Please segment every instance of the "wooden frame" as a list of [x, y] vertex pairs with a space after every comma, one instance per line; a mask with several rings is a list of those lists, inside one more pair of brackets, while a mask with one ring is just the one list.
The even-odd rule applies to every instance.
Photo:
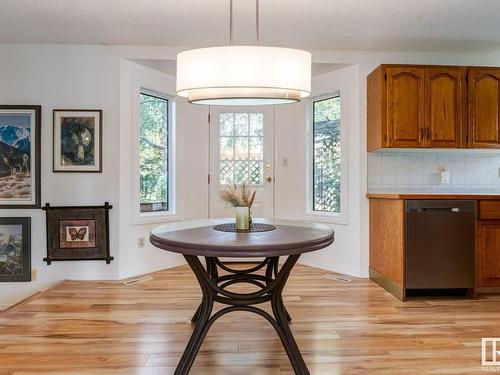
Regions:
[[49, 265], [54, 261], [83, 260], [105, 260], [108, 265], [114, 258], [110, 256], [109, 233], [109, 210], [113, 207], [106, 202], [103, 206], [74, 206], [52, 207], [47, 203], [43, 208], [46, 213], [47, 247], [47, 257], [43, 259]]
[[[103, 121], [102, 110], [98, 109], [53, 109], [53, 173], [102, 173], [102, 127]], [[75, 113], [75, 117], [93, 117], [97, 119], [94, 124], [93, 143], [97, 138], [98, 144], [93, 144], [94, 160], [95, 166], [81, 165], [74, 164], [65, 166], [61, 165], [61, 161], [57, 162], [61, 154], [61, 126], [60, 119], [64, 112]], [[98, 129], [95, 129], [97, 124], [98, 122]], [[78, 113], [81, 115], [76, 115]]]
[[[22, 198], [0, 198], [0, 208], [16, 209], [21, 208], [27, 209], [34, 208], [40, 208], [41, 196], [40, 166], [41, 128], [41, 105], [0, 105], [0, 113], [8, 113], [12, 110], [12, 113], [33, 115], [34, 119], [30, 123], [30, 148], [29, 155], [24, 152], [25, 155], [28, 155], [30, 178], [30, 199]], [[4, 165], [5, 173], [0, 179], [9, 177], [13, 174], [7, 170], [9, 166], [14, 170], [19, 166], [10, 164]], [[10, 145], [2, 143], [11, 150], [17, 148]], [[35, 134], [33, 135], [33, 128]]]
[[[14, 227], [21, 226], [21, 262], [18, 262], [13, 266], [21, 268], [20, 272], [14, 274], [0, 273], [0, 281], [3, 282], [8, 282], [31, 281], [31, 217], [2, 217], [0, 220], [0, 234], [2, 238], [9, 236], [8, 240], [3, 242], [0, 248], [0, 272], [4, 268], [3, 266], [7, 261], [9, 256], [15, 257], [15, 254], [8, 254], [16, 251], [17, 244], [16, 243], [19, 239], [11, 238], [14, 236], [18, 237], [20, 235], [17, 232], [13, 233], [11, 232], [19, 228], [4, 228], [8, 231], [4, 233], [3, 227]], [[12, 265], [9, 266], [12, 270]]]

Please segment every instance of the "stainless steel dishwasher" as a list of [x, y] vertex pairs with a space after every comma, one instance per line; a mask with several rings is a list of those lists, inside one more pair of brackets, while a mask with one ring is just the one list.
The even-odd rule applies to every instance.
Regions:
[[411, 290], [467, 289], [475, 286], [475, 239], [476, 203], [472, 200], [407, 200], [406, 206], [406, 285], [407, 295], [411, 295]]

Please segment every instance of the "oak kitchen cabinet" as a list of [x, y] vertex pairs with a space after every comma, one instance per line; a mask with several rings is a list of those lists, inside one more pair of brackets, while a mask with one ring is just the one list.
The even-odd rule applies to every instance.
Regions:
[[469, 68], [468, 73], [469, 109], [469, 128], [470, 146], [474, 148], [500, 148], [500, 68]]
[[482, 287], [500, 287], [500, 196], [478, 195], [455, 195], [403, 194], [368, 194], [370, 211], [369, 215], [370, 278], [401, 300], [406, 300], [406, 228], [405, 205], [406, 200], [423, 199], [477, 200], [477, 215], [475, 241], [476, 274], [475, 279], [476, 290], [480, 291]]
[[384, 148], [500, 148], [500, 68], [483, 68], [451, 66], [381, 65], [367, 77], [367, 103], [368, 151]]
[[479, 218], [476, 229], [476, 285], [482, 287], [496, 287], [500, 286], [500, 201], [483, 200], [479, 202]]

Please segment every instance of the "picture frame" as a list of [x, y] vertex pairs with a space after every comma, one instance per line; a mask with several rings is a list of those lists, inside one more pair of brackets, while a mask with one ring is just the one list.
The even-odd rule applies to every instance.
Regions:
[[2, 217], [0, 220], [0, 282], [27, 282], [31, 281], [31, 217]]
[[46, 213], [47, 249], [47, 257], [43, 259], [49, 265], [54, 261], [105, 260], [108, 265], [114, 258], [110, 256], [109, 231], [109, 210], [113, 207], [107, 202], [102, 206], [69, 206], [53, 207], [48, 203], [42, 208]]
[[41, 194], [40, 172], [41, 118], [41, 105], [0, 105], [0, 153], [2, 157], [0, 161], [0, 208], [16, 209], [21, 208], [40, 208]]
[[53, 109], [53, 172], [58, 173], [102, 173], [102, 110], [98, 109]]

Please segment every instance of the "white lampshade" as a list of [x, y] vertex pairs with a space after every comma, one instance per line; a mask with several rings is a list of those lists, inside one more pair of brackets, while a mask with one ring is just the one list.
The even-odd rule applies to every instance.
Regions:
[[306, 51], [296, 49], [258, 46], [225, 46], [190, 50], [182, 52], [177, 55], [177, 94], [182, 97], [186, 97], [192, 103], [215, 105], [247, 105], [280, 104], [296, 102], [310, 95], [311, 89], [311, 54]]

